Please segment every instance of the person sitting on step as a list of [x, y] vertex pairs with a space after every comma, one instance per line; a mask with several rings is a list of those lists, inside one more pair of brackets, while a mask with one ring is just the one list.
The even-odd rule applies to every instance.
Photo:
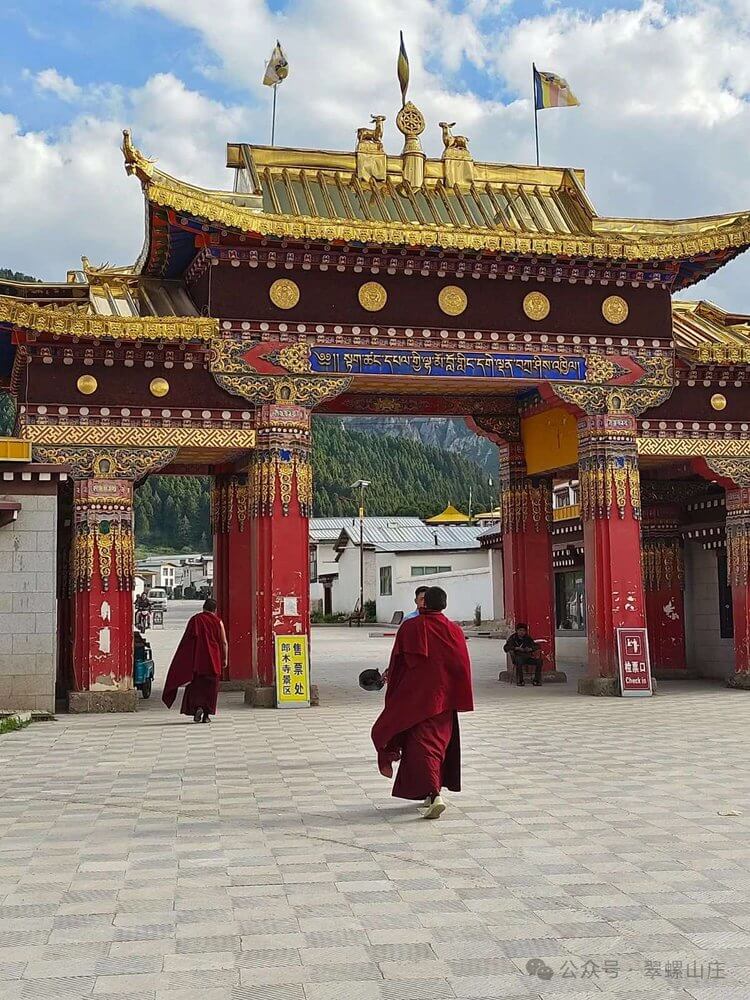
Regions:
[[527, 623], [517, 623], [514, 631], [508, 638], [503, 648], [510, 656], [516, 672], [516, 682], [518, 686], [524, 686], [524, 666], [534, 666], [533, 686], [541, 686], [542, 664], [542, 652], [538, 645], [529, 635]]

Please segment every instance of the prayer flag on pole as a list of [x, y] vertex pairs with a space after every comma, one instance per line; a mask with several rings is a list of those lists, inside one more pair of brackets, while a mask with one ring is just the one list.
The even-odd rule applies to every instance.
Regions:
[[405, 104], [409, 81], [409, 65], [408, 56], [406, 52], [402, 32], [400, 32], [400, 45], [397, 63], [397, 73], [402, 95], [402, 106]]
[[534, 88], [535, 110], [575, 106], [579, 106], [580, 103], [564, 79], [554, 74], [540, 71], [534, 67]]
[[288, 63], [281, 47], [280, 43], [278, 39], [266, 67], [262, 83], [267, 86], [276, 86], [285, 80], [288, 75]]

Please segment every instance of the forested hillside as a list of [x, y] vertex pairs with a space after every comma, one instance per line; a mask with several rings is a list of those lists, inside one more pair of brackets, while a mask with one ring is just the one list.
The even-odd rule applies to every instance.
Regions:
[[37, 282], [40, 280], [20, 272], [16, 272], [6, 268], [0, 268], [0, 279], [22, 282]]
[[[351, 484], [358, 479], [370, 480], [372, 484], [367, 491], [367, 510], [369, 514], [431, 516], [451, 502], [466, 512], [471, 488], [475, 510], [487, 509], [492, 502], [487, 474], [475, 464], [456, 455], [409, 440], [349, 430], [340, 418], [319, 417], [315, 419], [313, 458], [315, 488], [314, 511], [316, 517], [349, 514], [356, 510], [357, 502], [352, 495]], [[210, 480], [199, 478], [156, 477], [145, 482], [136, 495], [136, 526], [138, 543], [141, 548], [171, 548], [195, 551], [208, 549], [211, 543], [209, 522]]]

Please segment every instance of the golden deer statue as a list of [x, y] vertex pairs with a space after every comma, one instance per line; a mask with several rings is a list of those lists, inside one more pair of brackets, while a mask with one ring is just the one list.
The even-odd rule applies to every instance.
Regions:
[[453, 135], [451, 131], [456, 123], [439, 122], [439, 126], [442, 131], [442, 138], [445, 149], [452, 148], [458, 150], [468, 150], [468, 137], [461, 135]]
[[382, 115], [372, 115], [371, 120], [375, 126], [374, 128], [366, 127], [359, 128], [357, 131], [357, 140], [359, 143], [364, 142], [372, 142], [381, 145], [383, 133], [383, 126], [386, 116]]

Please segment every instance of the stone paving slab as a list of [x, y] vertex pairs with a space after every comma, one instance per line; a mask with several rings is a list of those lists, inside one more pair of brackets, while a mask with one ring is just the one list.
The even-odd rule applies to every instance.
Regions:
[[750, 998], [750, 776], [736, 750], [745, 744], [750, 695], [695, 683], [663, 684], [652, 700], [585, 699], [575, 695], [575, 684], [518, 689], [496, 682], [500, 644], [472, 639], [478, 711], [462, 720], [465, 792], [448, 796], [449, 809], [437, 824], [423, 822], [414, 804], [395, 801], [376, 768], [368, 733], [382, 700], [359, 690], [355, 678], [366, 665], [384, 666], [389, 641], [348, 630], [322, 629], [314, 638], [314, 661], [323, 707], [299, 712], [250, 711], [239, 694], [222, 694], [219, 714], [210, 726], [196, 726], [162, 707], [157, 690], [179, 633], [167, 629], [156, 635], [157, 689], [136, 715], [67, 717], [3, 737], [0, 801], [0, 1000], [365, 1000], [668, 999], [727, 1000]]

